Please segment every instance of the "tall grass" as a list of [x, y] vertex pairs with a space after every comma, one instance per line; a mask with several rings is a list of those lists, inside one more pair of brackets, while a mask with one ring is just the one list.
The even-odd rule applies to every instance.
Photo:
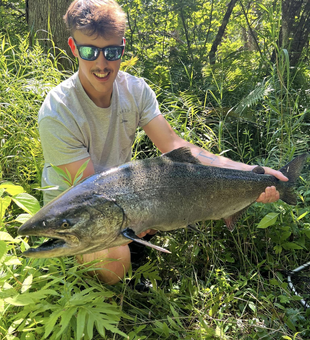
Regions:
[[41, 171], [43, 163], [42, 153], [37, 126], [37, 117], [39, 109], [48, 91], [59, 83], [67, 76], [66, 72], [58, 70], [58, 59], [54, 58], [52, 51], [45, 53], [37, 40], [31, 48], [29, 46], [29, 40], [27, 36], [19, 39], [19, 43], [15, 45], [12, 44], [8, 36], [0, 36], [0, 72], [1, 76], [0, 89], [0, 139], [1, 143], [0, 164], [0, 174], [2, 179], [8, 179], [22, 184], [28, 191], [32, 188], [40, 186]]
[[[17, 205], [20, 188], [14, 190], [5, 185], [0, 186], [0, 337], [7, 340], [58, 339], [212, 339], [306, 339], [310, 337], [308, 314], [288, 288], [285, 272], [309, 260], [310, 224], [308, 210], [310, 199], [309, 177], [305, 169], [297, 191], [299, 202], [295, 208], [280, 202], [270, 205], [257, 204], [250, 208], [233, 233], [228, 232], [222, 221], [203, 223], [199, 226], [201, 233], [183, 230], [158, 235], [153, 242], [168, 247], [172, 253], [168, 255], [149, 250], [143, 265], [130, 271], [124, 281], [112, 287], [105, 286], [87, 273], [91, 268], [80, 268], [72, 258], [50, 259], [26, 259], [21, 256], [22, 251], [43, 241], [16, 237], [16, 230], [23, 218], [23, 212], [33, 213], [26, 203]], [[217, 70], [212, 70], [210, 79], [217, 82], [216, 86], [202, 87], [202, 95], [191, 92], [172, 93], [168, 84], [169, 74], [161, 74], [165, 83], [164, 89], [151, 84], [158, 95], [161, 109], [170, 123], [184, 139], [215, 152], [233, 155], [235, 159], [270, 165], [277, 168], [294, 155], [307, 149], [308, 137], [304, 119], [305, 111], [300, 104], [300, 98], [287, 74], [288, 66], [285, 53], [281, 54], [270, 76], [254, 86], [244, 85], [248, 90], [238, 99], [239, 104], [231, 111], [225, 98], [227, 77], [217, 77]], [[36, 123], [37, 113], [47, 91], [70, 74], [57, 70], [58, 63], [52, 54], [45, 54], [37, 42], [30, 49], [27, 38], [20, 38], [20, 43], [14, 47], [7, 38], [2, 37], [0, 61], [2, 80], [0, 84], [1, 102], [0, 106], [1, 180], [20, 184], [31, 194], [34, 187], [39, 187], [43, 159]], [[139, 130], [133, 149], [134, 157], [152, 157], [158, 154], [143, 132]], [[144, 276], [153, 286], [149, 292], [140, 292], [132, 288]], [[133, 69], [134, 61], [130, 60], [122, 66]], [[221, 72], [227, 72], [223, 63]]]

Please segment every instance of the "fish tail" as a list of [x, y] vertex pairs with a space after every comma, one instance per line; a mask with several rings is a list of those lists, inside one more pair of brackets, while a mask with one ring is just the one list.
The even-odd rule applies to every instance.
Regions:
[[297, 203], [297, 198], [293, 188], [297, 181], [299, 177], [304, 165], [306, 160], [309, 155], [307, 154], [303, 154], [299, 156], [298, 156], [279, 170], [281, 173], [289, 179], [288, 185], [286, 186], [284, 190], [281, 194], [281, 200], [282, 200], [288, 204], [292, 205], [296, 205]]

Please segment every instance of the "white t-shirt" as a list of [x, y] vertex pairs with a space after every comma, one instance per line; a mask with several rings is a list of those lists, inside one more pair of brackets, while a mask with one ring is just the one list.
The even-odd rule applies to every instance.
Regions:
[[[155, 94], [142, 78], [135, 77], [120, 70], [113, 85], [113, 91], [110, 108], [99, 108], [87, 95], [82, 86], [77, 73], [50, 91], [45, 99], [39, 112], [38, 122], [45, 163], [42, 176], [42, 186], [64, 186], [62, 180], [49, 164], [56, 166], [66, 164], [89, 157], [91, 158], [96, 173], [127, 162], [131, 160], [131, 147], [134, 140], [137, 127], [143, 127], [153, 119], [160, 114]], [[44, 200], [45, 204], [60, 194], [60, 190], [44, 191]]]

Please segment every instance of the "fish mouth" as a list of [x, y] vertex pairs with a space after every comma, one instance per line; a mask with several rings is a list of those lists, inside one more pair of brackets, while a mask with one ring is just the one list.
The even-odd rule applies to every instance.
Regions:
[[55, 252], [57, 249], [65, 247], [66, 243], [67, 242], [61, 239], [49, 239], [49, 240], [43, 243], [39, 246], [36, 248], [30, 248], [23, 253], [23, 256], [27, 256], [34, 257], [32, 256], [38, 257], [40, 256], [34, 256], [37, 255], [43, 255], [43, 253], [46, 253]]
[[76, 254], [76, 249], [80, 244], [78, 238], [72, 235], [70, 235], [65, 237], [61, 236], [62, 237], [55, 237], [51, 238], [44, 242], [42, 244], [35, 248], [32, 247], [21, 254], [26, 257], [43, 258], [49, 258], [62, 256]]

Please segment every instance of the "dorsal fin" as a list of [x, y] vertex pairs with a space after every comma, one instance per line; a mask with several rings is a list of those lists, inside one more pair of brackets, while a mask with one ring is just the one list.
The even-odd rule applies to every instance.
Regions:
[[252, 173], [253, 172], [257, 174], [265, 174], [265, 169], [264, 171], [263, 167], [259, 166], [256, 166], [256, 167], [252, 169]]
[[197, 164], [202, 164], [197, 158], [193, 156], [190, 148], [188, 147], [181, 147], [177, 149], [176, 149], [162, 155], [162, 157], [166, 157], [170, 159], [171, 161], [178, 162], [190, 163]]

